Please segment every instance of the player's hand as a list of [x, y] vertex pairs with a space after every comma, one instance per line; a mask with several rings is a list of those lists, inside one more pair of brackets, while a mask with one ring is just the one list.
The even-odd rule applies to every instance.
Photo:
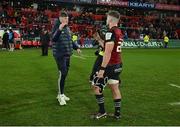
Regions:
[[103, 78], [104, 77], [104, 73], [105, 71], [104, 70], [100, 70], [97, 75], [98, 78]]
[[61, 30], [63, 29], [65, 25], [68, 25], [65, 23], [61, 23], [59, 27], [60, 31]]
[[77, 53], [80, 54], [81, 54], [82, 51], [79, 49], [77, 49]]

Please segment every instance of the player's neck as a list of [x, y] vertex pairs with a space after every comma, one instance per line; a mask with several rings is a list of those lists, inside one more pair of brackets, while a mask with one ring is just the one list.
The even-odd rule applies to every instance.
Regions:
[[117, 27], [118, 25], [114, 23], [110, 24], [109, 23], [109, 27], [110, 29], [114, 27]]

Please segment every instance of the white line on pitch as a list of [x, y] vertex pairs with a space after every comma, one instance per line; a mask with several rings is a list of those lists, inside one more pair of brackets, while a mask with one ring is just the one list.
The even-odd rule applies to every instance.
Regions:
[[80, 55], [87, 58], [93, 58], [97, 56], [92, 56], [84, 55]]
[[180, 88], [180, 86], [173, 84], [168, 84], [171, 86], [178, 88]]
[[169, 103], [170, 105], [175, 106], [176, 105], [180, 105], [180, 102], [172, 102], [174, 103]]
[[81, 59], [85, 59], [83, 60], [87, 59], [81, 56], [73, 55], [73, 57], [80, 58]]

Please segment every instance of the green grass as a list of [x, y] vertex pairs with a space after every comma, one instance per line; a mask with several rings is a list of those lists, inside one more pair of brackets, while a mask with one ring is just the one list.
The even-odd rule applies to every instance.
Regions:
[[[84, 59], [72, 57], [70, 71], [66, 83], [65, 92], [71, 99], [67, 106], [60, 106], [56, 100], [58, 71], [54, 60], [51, 53], [48, 57], [40, 57], [40, 49], [26, 49], [24, 50], [12, 52], [0, 51], [0, 125], [102, 125], [100, 126], [109, 125], [180, 125], [180, 105], [174, 106], [167, 104], [173, 102], [180, 102], [180, 89], [168, 85], [172, 83], [180, 86], [180, 49], [123, 49], [124, 69], [121, 77], [122, 81], [122, 85], [121, 89], [123, 97], [122, 106], [122, 118], [119, 122], [109, 118], [100, 120], [92, 120], [88, 117], [90, 113], [97, 111], [97, 107], [95, 98], [89, 86], [88, 79], [93, 64], [95, 59], [94, 54], [94, 50], [90, 49], [83, 50]], [[106, 104], [105, 104], [107, 112], [113, 112], [113, 102], [110, 91], [107, 87], [104, 92]]]

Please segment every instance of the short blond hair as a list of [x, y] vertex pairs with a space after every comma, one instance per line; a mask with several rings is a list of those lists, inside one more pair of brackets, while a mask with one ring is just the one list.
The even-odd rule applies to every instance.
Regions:
[[107, 13], [107, 16], [110, 16], [118, 20], [119, 22], [120, 17], [120, 13], [117, 11], [112, 11], [114, 10], [110, 11]]

